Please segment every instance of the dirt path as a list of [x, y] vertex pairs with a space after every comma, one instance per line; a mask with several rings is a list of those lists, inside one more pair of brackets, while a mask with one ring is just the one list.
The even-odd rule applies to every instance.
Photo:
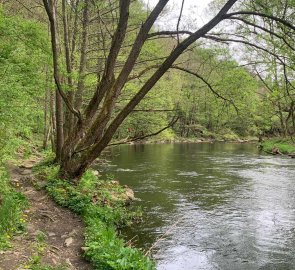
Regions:
[[13, 248], [1, 254], [0, 255], [0, 270], [18, 270], [26, 268], [33, 263], [37, 264], [44, 264], [52, 266], [66, 265], [66, 269], [70, 269], [85, 270], [92, 269], [88, 263], [82, 257], [82, 252], [81, 248], [84, 242], [83, 237], [83, 224], [78, 216], [67, 210], [60, 207], [48, 197], [45, 191], [34, 188], [36, 181], [32, 173], [32, 168], [38, 159], [34, 158], [26, 161], [21, 167], [11, 166], [11, 180], [18, 189], [28, 198], [30, 206], [25, 212], [27, 220], [27, 232], [20, 236], [15, 237], [12, 242]]

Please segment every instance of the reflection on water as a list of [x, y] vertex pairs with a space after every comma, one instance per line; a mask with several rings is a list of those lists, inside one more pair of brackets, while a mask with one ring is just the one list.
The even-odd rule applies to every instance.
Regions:
[[136, 203], [142, 206], [145, 212], [144, 222], [126, 230], [124, 234], [129, 239], [137, 235], [136, 246], [147, 250], [162, 235], [170, 229], [166, 237], [158, 243], [153, 252], [153, 257], [157, 261], [159, 270], [222, 269], [276, 269], [295, 269], [295, 160], [286, 158], [260, 155], [255, 145], [247, 144], [182, 144], [122, 146], [111, 150], [112, 164], [104, 168], [107, 173], [112, 173], [123, 184], [127, 184], [134, 189], [136, 197], [142, 200]]

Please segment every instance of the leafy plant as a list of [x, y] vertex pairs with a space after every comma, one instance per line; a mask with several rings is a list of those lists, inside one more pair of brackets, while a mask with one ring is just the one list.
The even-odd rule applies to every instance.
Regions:
[[85, 257], [94, 265], [95, 269], [102, 270], [150, 270], [155, 269], [154, 262], [149, 258], [143, 255], [139, 249], [133, 248], [126, 246], [124, 240], [119, 237], [117, 232], [117, 228], [130, 223], [137, 213], [131, 213], [126, 207], [124, 201], [120, 200], [116, 200], [110, 195], [115, 193], [124, 193], [124, 188], [116, 184], [96, 178], [90, 170], [86, 172], [78, 185], [74, 185], [68, 182], [60, 180], [53, 176], [58, 170], [53, 167], [49, 168], [44, 167], [45, 171], [50, 175], [50, 180], [46, 188], [49, 194], [61, 205], [70, 209], [76, 213], [81, 215], [86, 225], [85, 240]]

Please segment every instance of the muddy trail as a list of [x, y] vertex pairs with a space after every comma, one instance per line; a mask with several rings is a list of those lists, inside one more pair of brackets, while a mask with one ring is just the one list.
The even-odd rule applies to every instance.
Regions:
[[19, 270], [29, 268], [33, 264], [44, 265], [52, 267], [63, 266], [63, 269], [70, 269], [85, 270], [92, 269], [89, 263], [84, 260], [82, 256], [82, 248], [84, 241], [84, 228], [83, 223], [78, 216], [66, 209], [62, 208], [52, 201], [45, 191], [35, 187], [45, 185], [33, 176], [32, 167], [38, 162], [38, 158], [34, 157], [29, 160], [25, 161], [20, 166], [10, 165], [10, 172], [12, 184], [28, 198], [29, 205], [24, 215], [26, 219], [27, 229], [25, 233], [15, 237], [12, 241], [12, 248], [6, 251], [2, 251], [0, 257], [0, 270]]

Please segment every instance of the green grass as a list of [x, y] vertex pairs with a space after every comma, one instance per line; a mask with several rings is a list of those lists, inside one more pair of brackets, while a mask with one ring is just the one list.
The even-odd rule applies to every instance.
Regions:
[[4, 166], [0, 166], [0, 250], [6, 249], [10, 247], [10, 240], [15, 234], [19, 234], [25, 231], [25, 220], [23, 210], [29, 205], [24, 195], [16, 191], [10, 184], [10, 180], [9, 175], [7, 171]]
[[37, 168], [37, 174], [39, 170], [39, 177], [45, 174], [48, 180], [47, 189], [48, 193], [61, 205], [70, 209], [81, 216], [84, 221], [86, 227], [85, 236], [85, 258], [91, 262], [95, 269], [100, 270], [150, 270], [155, 269], [155, 264], [151, 259], [143, 255], [142, 251], [138, 249], [126, 246], [124, 240], [120, 238], [117, 232], [118, 227], [121, 227], [131, 223], [137, 216], [137, 214], [128, 210], [125, 205], [125, 200], [119, 195], [124, 193], [124, 189], [119, 185], [111, 183], [111, 178], [104, 181], [96, 178], [91, 171], [87, 171], [82, 178], [78, 185], [74, 185], [68, 182], [57, 179], [58, 167], [50, 166], [47, 165], [42, 167]]
[[273, 148], [276, 147], [278, 148], [280, 152], [284, 154], [288, 154], [295, 153], [295, 144], [291, 141], [287, 139], [281, 138], [273, 138], [275, 139], [270, 139], [263, 142], [261, 144], [263, 151], [268, 152], [266, 153], [271, 153]]
[[14, 137], [12, 137], [4, 142], [0, 140], [0, 250], [4, 250], [11, 247], [10, 241], [14, 235], [20, 234], [24, 232], [26, 228], [26, 221], [25, 223], [26, 216], [23, 212], [28, 206], [28, 202], [25, 196], [21, 193], [17, 191], [10, 181], [10, 177], [8, 169], [6, 165], [9, 160], [10, 164], [12, 161], [16, 162], [16, 152], [24, 158], [26, 158], [31, 154], [30, 150], [32, 146], [28, 141], [23, 139]]

